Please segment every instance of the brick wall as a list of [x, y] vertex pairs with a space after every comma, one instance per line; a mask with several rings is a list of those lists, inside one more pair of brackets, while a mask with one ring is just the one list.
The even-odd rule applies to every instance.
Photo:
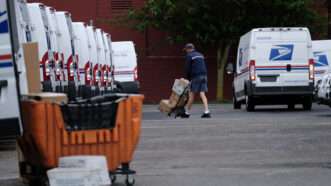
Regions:
[[[168, 98], [170, 94], [170, 92], [174, 79], [177, 78], [183, 77], [183, 73], [184, 65], [183, 58], [161, 58], [147, 57], [143, 59], [143, 65], [140, 65], [139, 69], [141, 73], [140, 77], [142, 80], [142, 92], [144, 92], [146, 97], [151, 102], [157, 102], [161, 99]], [[216, 64], [214, 60], [207, 60], [207, 67], [209, 72], [208, 76], [209, 80], [208, 84], [209, 86], [209, 92], [207, 96], [212, 99], [216, 97], [216, 80]]]

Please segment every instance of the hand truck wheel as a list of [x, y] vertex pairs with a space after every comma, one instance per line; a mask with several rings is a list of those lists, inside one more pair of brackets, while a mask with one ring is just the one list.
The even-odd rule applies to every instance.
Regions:
[[126, 181], [126, 185], [129, 186], [134, 186], [135, 182], [135, 180], [134, 175], [127, 175]]

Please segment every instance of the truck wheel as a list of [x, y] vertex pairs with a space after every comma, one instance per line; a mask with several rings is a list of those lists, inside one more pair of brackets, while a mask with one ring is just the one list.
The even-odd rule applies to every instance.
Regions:
[[235, 109], [239, 109], [237, 110], [241, 109], [241, 103], [237, 101], [237, 97], [236, 99], [235, 95], [233, 95], [233, 108]]
[[126, 182], [126, 186], [134, 186], [135, 184], [135, 179], [133, 175], [127, 175]]
[[305, 99], [303, 105], [303, 109], [309, 111], [312, 109], [312, 98], [310, 97], [306, 98]]
[[252, 96], [245, 95], [247, 96], [245, 96], [246, 98], [246, 110], [249, 112], [251, 112], [255, 110], [255, 104], [253, 99]]
[[293, 103], [289, 104], [288, 105], [288, 110], [292, 110], [290, 111], [295, 110], [295, 104], [291, 104]]

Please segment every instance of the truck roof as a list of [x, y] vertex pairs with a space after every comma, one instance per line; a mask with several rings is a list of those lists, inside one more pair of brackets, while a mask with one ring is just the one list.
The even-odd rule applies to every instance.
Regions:
[[305, 27], [269, 27], [267, 28], [255, 28], [250, 31], [253, 32], [269, 32], [276, 31], [274, 32], [281, 31], [309, 31], [309, 29]]
[[114, 42], [114, 41], [112, 42], [113, 50], [117, 51], [118, 50], [129, 50], [134, 49], [134, 43], [131, 41], [118, 41]]

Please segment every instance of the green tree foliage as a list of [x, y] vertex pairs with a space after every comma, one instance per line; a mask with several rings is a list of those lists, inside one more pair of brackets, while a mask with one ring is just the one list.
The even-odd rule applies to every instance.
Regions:
[[147, 0], [143, 8], [129, 12], [129, 18], [136, 21], [136, 28], [143, 31], [148, 27], [152, 27], [169, 33], [173, 41], [193, 41], [196, 43], [215, 47], [217, 50], [218, 77], [217, 90], [217, 97], [219, 101], [223, 100], [224, 69], [228, 59], [230, 48], [237, 43], [241, 35], [247, 32], [253, 28], [264, 27], [308, 27], [313, 31], [320, 30], [323, 25], [321, 20], [317, 13], [312, 10], [312, 6], [313, 0]]

